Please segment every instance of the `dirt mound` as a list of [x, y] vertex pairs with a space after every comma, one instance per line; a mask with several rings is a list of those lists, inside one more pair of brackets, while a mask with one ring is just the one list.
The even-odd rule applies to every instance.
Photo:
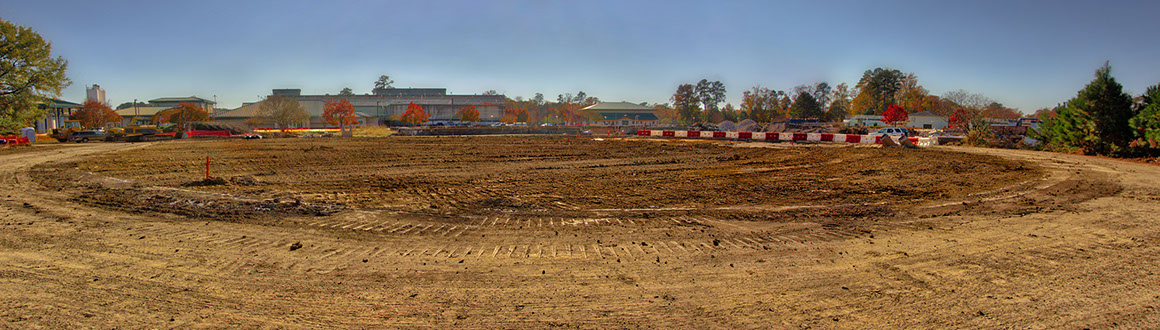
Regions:
[[213, 177], [200, 180], [184, 183], [180, 185], [183, 187], [196, 187], [205, 186], [224, 185], [230, 183], [227, 180], [219, 177]]

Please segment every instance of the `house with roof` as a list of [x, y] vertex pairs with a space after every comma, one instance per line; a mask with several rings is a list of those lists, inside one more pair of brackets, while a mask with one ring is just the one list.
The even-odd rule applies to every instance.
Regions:
[[168, 97], [149, 100], [147, 106], [135, 106], [114, 111], [123, 118], [122, 124], [126, 126], [133, 125], [152, 124], [151, 119], [156, 113], [177, 107], [183, 103], [190, 103], [204, 110], [208, 113], [212, 113], [215, 102], [202, 98], [194, 96], [188, 97]]
[[907, 126], [910, 127], [925, 129], [945, 129], [948, 125], [948, 118], [930, 111], [924, 111], [918, 113], [910, 114], [908, 119], [909, 119]]
[[597, 124], [615, 126], [649, 126], [654, 124], [659, 118], [656, 114], [656, 109], [648, 106], [626, 102], [601, 102], [596, 104], [580, 109], [580, 113], [584, 114], [589, 117], [591, 122]]
[[73, 112], [80, 108], [81, 104], [53, 98], [50, 98], [37, 103], [38, 109], [46, 111], [46, 115], [42, 118], [35, 121], [34, 125], [37, 133], [48, 133], [53, 129], [66, 127], [66, 123], [69, 119]]
[[188, 97], [169, 97], [150, 100], [147, 102], [152, 106], [163, 106], [172, 108], [178, 106], [182, 103], [190, 103], [202, 109], [211, 109], [216, 102], [209, 100], [194, 96], [190, 96]]

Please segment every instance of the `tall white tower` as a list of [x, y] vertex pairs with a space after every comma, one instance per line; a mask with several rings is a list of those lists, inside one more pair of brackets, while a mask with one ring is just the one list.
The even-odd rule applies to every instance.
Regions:
[[99, 85], [94, 84], [86, 88], [87, 96], [85, 101], [96, 101], [103, 104], [107, 103], [105, 92]]

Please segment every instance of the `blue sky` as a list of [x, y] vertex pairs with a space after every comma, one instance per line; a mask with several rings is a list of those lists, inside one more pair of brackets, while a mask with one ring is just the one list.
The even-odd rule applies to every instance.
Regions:
[[739, 104], [742, 91], [757, 85], [784, 90], [821, 81], [854, 85], [865, 70], [881, 66], [917, 74], [920, 83], [935, 94], [961, 89], [979, 93], [1027, 113], [1065, 101], [1092, 79], [1095, 69], [1110, 60], [1114, 76], [1134, 95], [1160, 82], [1159, 1], [397, 1], [36, 1], [0, 1], [0, 18], [35, 30], [54, 44], [54, 53], [70, 61], [68, 74], [74, 83], [63, 95], [66, 100], [83, 101], [85, 85], [101, 84], [114, 106], [122, 102], [176, 96], [217, 97], [221, 107], [232, 108], [269, 94], [272, 88], [300, 88], [308, 94], [336, 93], [345, 86], [367, 94], [379, 74], [389, 74], [399, 87], [447, 87], [451, 93], [472, 94], [494, 89], [511, 97], [543, 93], [549, 98], [582, 90], [605, 101], [666, 102], [678, 85], [706, 78], [725, 82], [729, 102]]

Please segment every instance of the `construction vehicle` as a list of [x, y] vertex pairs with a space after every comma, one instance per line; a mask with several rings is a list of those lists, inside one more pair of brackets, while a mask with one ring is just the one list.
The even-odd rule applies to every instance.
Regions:
[[61, 142], [67, 142], [69, 139], [75, 132], [83, 130], [79, 121], [77, 120], [69, 120], [64, 122], [64, 127], [52, 129], [51, 137]]
[[150, 141], [170, 140], [175, 137], [170, 133], [163, 133], [161, 129], [154, 125], [135, 125], [122, 128], [113, 128], [109, 130], [107, 141], [145, 142]]

